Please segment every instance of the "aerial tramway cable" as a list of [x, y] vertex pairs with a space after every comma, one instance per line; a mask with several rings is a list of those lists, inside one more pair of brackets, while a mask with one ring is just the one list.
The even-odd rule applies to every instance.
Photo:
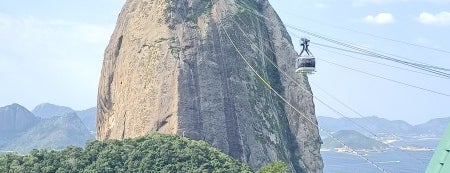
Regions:
[[358, 153], [353, 149], [340, 140], [336, 138], [329, 132], [325, 130], [318, 125], [301, 112], [287, 100], [280, 94], [266, 81], [264, 79], [255, 69], [242, 54], [239, 50], [234, 42], [231, 38], [226, 30], [223, 26], [220, 26], [225, 33], [227, 37], [232, 44], [233, 46], [240, 56], [255, 75], [274, 93], [287, 104], [298, 113], [302, 116], [313, 125], [325, 133], [345, 147], [349, 149], [353, 153], [360, 157], [384, 173], [388, 172], [364, 156]]
[[[329, 52], [330, 52], [338, 54], [343, 55], [350, 58], [368, 62], [376, 64], [393, 68], [405, 71], [407, 71], [424, 75], [431, 76], [444, 79], [450, 79], [450, 77], [446, 77], [433, 74], [429, 73], [426, 73], [418, 71], [400, 67], [383, 63], [365, 59], [364, 58], [360, 58], [346, 54], [342, 54], [334, 51], [327, 51]], [[369, 55], [364, 53], [336, 47], [324, 44], [314, 42], [310, 43], [312, 44], [326, 48], [328, 48], [346, 52], [358, 54], [366, 56], [371, 56]], [[325, 49], [321, 49], [323, 50]], [[325, 50], [326, 51], [328, 50]]]
[[448, 97], [450, 97], [450, 94], [445, 93], [421, 87], [413, 85], [403, 82], [388, 78], [378, 75], [370, 73], [360, 70], [353, 68], [347, 66], [341, 65], [337, 63], [322, 59], [319, 59], [319, 60], [336, 66], [353, 71], [371, 76], [377, 78], [378, 78], [389, 81], [395, 83], [407, 86], [421, 90], [440, 95]]
[[[328, 52], [332, 52], [338, 54], [343, 55], [347, 57], [364, 61], [381, 65], [386, 66], [397, 69], [425, 75], [445, 79], [450, 79], [450, 77], [447, 77], [439, 75], [428, 73], [418, 71], [400, 67], [391, 65], [384, 63], [374, 61], [361, 58], [357, 58], [357, 57], [332, 51], [328, 51]], [[315, 42], [311, 42], [311, 44], [312, 44], [323, 47], [333, 49], [350, 53], [359, 54], [357, 55], [372, 56], [369, 54], [357, 51], [328, 45]], [[294, 33], [291, 33], [294, 37], [300, 38], [302, 37], [300, 37]]]
[[[368, 50], [367, 48], [363, 48], [356, 46], [355, 46], [322, 36], [318, 34], [313, 33], [292, 25], [286, 25], [287, 27], [307, 34], [336, 44], [360, 51], [372, 56], [373, 57], [388, 60], [415, 68], [432, 73], [443, 76], [448, 78], [450, 77], [450, 73], [442, 72], [445, 71], [450, 71], [450, 69], [428, 64], [414, 60], [387, 53], [377, 50]], [[238, 3], [237, 3], [239, 6], [247, 10], [254, 15], [258, 17], [263, 18], [269, 21], [266, 17], [251, 9]], [[416, 63], [410, 62], [404, 60], [400, 60], [392, 57], [391, 56], [393, 56], [411, 61], [417, 62]], [[380, 53], [384, 53], [389, 55], [384, 55]], [[243, 2], [242, 1], [243, 4], [249, 6]]]
[[[233, 45], [243, 59], [245, 60], [245, 59], [236, 46], [231, 38], [227, 32], [224, 28], [222, 28], [226, 33], [228, 38], [233, 44]], [[264, 80], [263, 79], [253, 67], [251, 67], [251, 64], [247, 61], [246, 60], [247, 65], [249, 65], [252, 69], [255, 74], [257, 74], [258, 78], [259, 76], [263, 82], [264, 81], [266, 85], [270, 86], [271, 85]], [[435, 68], [437, 67], [426, 66], [425, 67], [431, 68]], [[323, 131], [324, 131], [321, 127], [317, 127]], [[276, 92], [272, 87], [271, 89], [275, 92]], [[310, 121], [312, 121], [306, 117], [305, 118]], [[272, 62], [270, 62], [274, 65], [277, 65]], [[330, 137], [334, 138], [333, 137], [330, 133]], [[305, 116], [300, 113], [301, 112], [297, 112], [299, 113], [303, 116]], [[344, 145], [346, 144], [341, 143], [345, 146], [348, 147], [348, 146]], [[273, 52], [273, 50], [269, 49], [269, 50]], [[286, 102], [288, 100], [282, 100]], [[380, 168], [375, 165], [374, 166], [378, 168]], [[265, 53], [264, 54], [263, 52], [264, 56], [266, 56]], [[353, 108], [352, 111], [355, 111]], [[371, 162], [368, 159], [369, 163]], [[302, 86], [298, 84], [300, 87]], [[278, 94], [278, 96], [282, 96]], [[346, 107], [350, 108], [349, 106]], [[358, 115], [362, 116], [361, 114]], [[246, 33], [244, 32], [243, 32], [244, 34]], [[258, 48], [257, 45], [256, 48]], [[270, 58], [269, 61], [271, 61]], [[394, 67], [396, 66], [391, 66]], [[281, 71], [280, 68], [279, 70]], [[287, 103], [289, 104], [288, 101]], [[260, 51], [262, 51], [261, 49]], [[292, 106], [291, 104], [290, 106]], [[242, 32], [242, 29], [241, 30]]]
[[[337, 102], [342, 105], [349, 110], [360, 117], [363, 120], [370, 123], [370, 121], [366, 119], [368, 117], [366, 116], [365, 116], [355, 109], [351, 107], [333, 95], [322, 88], [318, 85], [311, 81], [309, 82], [312, 84], [317, 88]], [[411, 158], [418, 161], [423, 164], [427, 164], [422, 160], [412, 155], [408, 152], [403, 150], [399, 147], [398, 147], [393, 144], [389, 143], [384, 143], [387, 145], [392, 148], [400, 149], [398, 150], [401, 151], [405, 153]], [[388, 134], [395, 138], [399, 139], [401, 138], [397, 135], [391, 132], [390, 132], [382, 126], [380, 127], [379, 127], [383, 132]], [[377, 135], [374, 135], [374, 137], [379, 138], [381, 138]]]
[[[450, 77], [450, 74], [442, 71], [450, 71], [450, 69], [422, 63], [415, 63], [397, 59], [387, 55], [383, 55], [383, 54], [372, 51], [356, 46], [346, 43], [341, 42], [334, 39], [328, 38], [319, 34], [314, 33], [291, 25], [286, 25], [287, 27], [300, 32], [305, 33], [312, 36], [332, 43], [345, 47], [359, 51], [367, 54], [375, 58], [379, 58], [382, 59], [387, 60], [405, 65], [422, 70], [439, 75], [445, 76], [446, 77]], [[403, 57], [402, 57], [404, 59], [408, 59]]]
[[[262, 52], [264, 57], [276, 67], [279, 71], [283, 73], [289, 78], [295, 82], [299, 87], [305, 90], [304, 88], [288, 75], [282, 70], [269, 58], [265, 54], [259, 47], [254, 45], [254, 44], [249, 38], [245, 32], [240, 28], [239, 24], [235, 22], [241, 31], [253, 46], [251, 47], [255, 46], [260, 52]], [[334, 112], [339, 114], [343, 117], [352, 122], [359, 127], [367, 131], [373, 135], [374, 137], [378, 137], [376, 134], [355, 122], [350, 119], [335, 109], [323, 102], [318, 98], [314, 96], [313, 97], [317, 99], [321, 102], [321, 103], [326, 105], [329, 109], [333, 110]], [[356, 110], [347, 105], [333, 96], [332, 97], [347, 108], [354, 112], [356, 112], [359, 116], [363, 118], [364, 116], [356, 111]], [[421, 162], [423, 162], [421, 160], [408, 154], [411, 157]], [[394, 134], [391, 134], [395, 137], [398, 137]], [[268, 49], [274, 53], [272, 49]], [[392, 147], [392, 145], [387, 144], [389, 145], [388, 146]], [[398, 148], [399, 147], [395, 147], [394, 145], [394, 148]], [[309, 94], [311, 93], [307, 92], [305, 92]], [[242, 20], [238, 19], [239, 20], [242, 22]]]
[[338, 25], [330, 24], [328, 23], [315, 20], [299, 15], [296, 15], [290, 14], [288, 15], [294, 16], [298, 18], [302, 18], [307, 20], [313, 22], [339, 29], [348, 31], [360, 34], [369, 36], [371, 37], [385, 40], [402, 44], [415, 47], [431, 50], [437, 52], [448, 54], [450, 54], [450, 51], [436, 48], [426, 46], [418, 44], [408, 42], [400, 40], [390, 38], [374, 34], [360, 31], [348, 28], [349, 27], [336, 26]]
[[[252, 66], [246, 59], [239, 50], [234, 42], [231, 38], [226, 30], [222, 25], [222, 30], [223, 30], [232, 44], [233, 46], [239, 54], [240, 56], [251, 69], [257, 76], [261, 81], [263, 81], [266, 86], [272, 91], [281, 99], [298, 113], [302, 116], [313, 125], [315, 126], [325, 133], [331, 138], [350, 150], [353, 153], [367, 162], [375, 167], [382, 172], [386, 173], [387, 171], [382, 168], [364, 156], [360, 154], [340, 140], [335, 137], [329, 132], [322, 128], [317, 124], [310, 119], [305, 115], [302, 113], [274, 89]], [[300, 84], [295, 81], [293, 82], [296, 82], [298, 86], [304, 89]], [[269, 61], [275, 65], [273, 61]], [[280, 71], [282, 70], [280, 69], [276, 66]], [[325, 104], [324, 101], [323, 104]]]
[[[432, 93], [444, 96], [450, 97], [450, 94], [445, 93], [422, 87], [421, 87], [403, 82], [392, 79], [378, 75], [369, 73], [361, 70], [359, 70], [349, 67], [332, 62], [327, 60], [321, 59], [319, 59], [319, 61], [323, 61], [330, 64], [334, 65], [350, 70], [368, 75], [374, 77], [378, 78], [392, 82], [406, 86], [429, 92]], [[356, 53], [364, 55], [368, 55], [367, 54], [349, 50], [341, 49], [342, 48], [337, 48], [335, 49], [341, 50], [348, 51], [346, 52]], [[348, 55], [332, 51], [328, 51], [328, 52], [332, 52], [338, 54], [346, 56], [350, 56]], [[440, 77], [445, 78], [449, 78], [449, 76], [441, 76], [440, 74]]]
[[[295, 83], [302, 89], [312, 96], [321, 103], [325, 105], [328, 108], [342, 117], [351, 122], [360, 128], [366, 131], [376, 138], [379, 138], [379, 136], [370, 130], [357, 123], [340, 112], [334, 108], [324, 102], [319, 98], [317, 96], [313, 95], [310, 93], [294, 79], [276, 65], [260, 48], [253, 43], [249, 37], [243, 30], [239, 25], [239, 24], [234, 21], [234, 22], [239, 29], [244, 35], [245, 38], [252, 44], [252, 48], [254, 47], [263, 54], [264, 58], [266, 58], [270, 63], [287, 77]], [[347, 108], [355, 112], [363, 118], [362, 114], [359, 113], [354, 109], [344, 103], [333, 96], [332, 97]], [[417, 160], [422, 162], [421, 160], [408, 154], [411, 157]], [[398, 147], [388, 144], [389, 148], [390, 147], [398, 148]], [[270, 51], [275, 54], [275, 53], [270, 47], [269, 49]], [[238, 16], [238, 20], [241, 22], [244, 22], [239, 18]], [[397, 136], [393, 134], [392, 136], [397, 137]]]
[[[440, 95], [449, 97], [450, 95], [450, 94], [445, 93], [417, 86], [403, 82], [402, 82], [377, 75], [362, 71], [363, 70], [358, 70], [348, 67], [344, 66], [334, 63], [324, 60], [320, 59], [318, 60], [328, 62], [341, 67], [352, 70], [358, 72], [375, 77], [382, 79], [399, 84], [414, 88], [432, 93]], [[271, 20], [266, 18], [266, 17], [259, 14], [256, 14], [252, 11], [254, 10], [249, 9], [246, 7], [240, 6], [249, 10], [249, 12], [267, 20], [268, 21], [270, 21]], [[373, 52], [368, 51], [368, 54], [373, 54]], [[352, 47], [356, 47], [357, 46], [353, 46], [349, 45]], [[404, 62], [400, 60], [398, 60], [401, 62]], [[346, 45], [348, 44], [342, 43]], [[337, 42], [339, 41], [334, 41]], [[447, 75], [446, 77], [448, 77]]]
[[[243, 30], [239, 25], [239, 24], [234, 21], [233, 21], [235, 24], [243, 34], [246, 39], [249, 40], [250, 43], [252, 48], [254, 47], [260, 52], [263, 54], [263, 58], [264, 58], [270, 62], [276, 69], [283, 73], [283, 75], [284, 75], [292, 81], [299, 87], [318, 101], [324, 105], [329, 109], [355, 124], [357, 126], [371, 134], [377, 137], [377, 135], [371, 131], [364, 127], [358, 124], [352, 120], [347, 117], [343, 114], [324, 102], [323, 100], [312, 94], [293, 78], [283, 70], [279, 68], [279, 66], [274, 62], [257, 46], [253, 43], [247, 34]], [[275, 54], [272, 49], [269, 48], [270, 51]], [[242, 22], [242, 21], [239, 17], [238, 20]]]

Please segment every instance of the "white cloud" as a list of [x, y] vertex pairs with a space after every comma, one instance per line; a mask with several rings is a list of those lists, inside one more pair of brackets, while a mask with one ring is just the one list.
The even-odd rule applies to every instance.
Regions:
[[419, 22], [423, 24], [428, 24], [445, 25], [449, 25], [450, 23], [450, 12], [448, 12], [444, 11], [436, 14], [432, 14], [427, 12], [422, 12], [417, 19], [418, 19]]
[[373, 24], [389, 24], [394, 22], [395, 21], [394, 16], [390, 13], [380, 13], [376, 15], [369, 15], [367, 16], [363, 19], [364, 21], [365, 22]]

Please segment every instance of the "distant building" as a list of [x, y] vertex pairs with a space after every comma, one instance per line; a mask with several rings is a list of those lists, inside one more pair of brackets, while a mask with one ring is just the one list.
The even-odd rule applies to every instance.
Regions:
[[432, 158], [427, 168], [426, 173], [450, 173], [450, 124], [449, 124]]

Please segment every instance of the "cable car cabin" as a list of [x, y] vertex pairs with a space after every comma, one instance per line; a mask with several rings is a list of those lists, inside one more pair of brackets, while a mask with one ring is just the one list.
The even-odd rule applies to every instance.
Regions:
[[304, 56], [299, 56], [296, 61], [296, 71], [294, 72], [306, 74], [310, 74], [314, 72], [315, 72], [315, 59], [313, 56], [309, 55], [302, 55]]
[[301, 45], [303, 49], [302, 50], [299, 55], [296, 61], [296, 71], [294, 72], [305, 74], [310, 74], [314, 72], [315, 72], [315, 59], [311, 52], [308, 50], [310, 40], [305, 38], [302, 38], [301, 41], [302, 41]]

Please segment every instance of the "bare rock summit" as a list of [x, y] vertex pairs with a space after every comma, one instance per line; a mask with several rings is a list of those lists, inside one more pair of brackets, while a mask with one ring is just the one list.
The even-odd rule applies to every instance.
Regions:
[[[320, 139], [314, 109], [312, 93], [306, 76], [296, 74], [294, 64], [297, 54], [292, 44], [291, 39], [280, 19], [267, 0], [127, 0], [119, 16], [116, 27], [106, 51], [99, 86], [97, 111], [97, 140], [133, 138], [143, 136], [151, 132], [182, 135], [194, 139], [206, 141], [233, 157], [246, 163], [256, 169], [278, 160], [285, 161], [293, 172], [322, 172], [323, 165], [320, 153]], [[269, 83], [279, 94], [302, 113], [300, 114], [269, 89], [265, 82]], [[284, 71], [301, 85], [300, 86], [283, 74]], [[252, 68], [263, 77], [257, 77]], [[278, 66], [281, 70], [276, 69], [272, 62]]]

